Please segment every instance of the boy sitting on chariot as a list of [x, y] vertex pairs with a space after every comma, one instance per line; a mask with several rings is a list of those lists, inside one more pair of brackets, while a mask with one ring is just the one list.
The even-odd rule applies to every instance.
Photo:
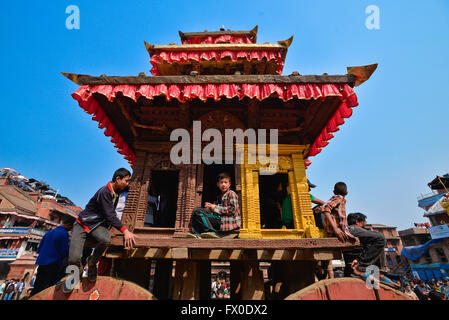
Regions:
[[231, 178], [229, 174], [225, 173], [220, 173], [217, 178], [217, 186], [221, 192], [215, 204], [206, 202], [204, 208], [198, 207], [193, 210], [191, 221], [191, 232], [186, 237], [193, 238], [220, 238], [217, 234], [217, 232], [226, 232], [236, 230], [241, 228], [241, 220], [238, 197], [236, 193], [230, 189], [231, 183]]
[[350, 241], [354, 241], [355, 237], [349, 232], [347, 223], [346, 218], [346, 214], [345, 207], [346, 201], [345, 197], [348, 193], [346, 184], [343, 182], [337, 182], [334, 187], [334, 195], [323, 205], [317, 208], [315, 212], [322, 214], [324, 217], [324, 228], [329, 237], [336, 237], [342, 242]]

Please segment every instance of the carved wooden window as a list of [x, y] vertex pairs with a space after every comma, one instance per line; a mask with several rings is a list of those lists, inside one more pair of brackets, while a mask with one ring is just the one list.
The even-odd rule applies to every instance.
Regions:
[[240, 155], [245, 158], [242, 160], [240, 177], [242, 190], [241, 194], [242, 200], [242, 228], [240, 232], [239, 238], [291, 238], [320, 237], [319, 231], [315, 224], [308, 187], [304, 164], [303, 155], [307, 147], [302, 145], [278, 145], [278, 165], [273, 169], [273, 173], [284, 174], [288, 176], [288, 185], [291, 191], [291, 197], [293, 217], [293, 229], [263, 229], [261, 225], [260, 210], [259, 187], [259, 177], [260, 173], [267, 169], [270, 164], [262, 165], [257, 157], [256, 163], [252, 164], [248, 163], [248, 156], [258, 157], [257, 150], [253, 150], [247, 146], [236, 145], [238, 149], [243, 150]]

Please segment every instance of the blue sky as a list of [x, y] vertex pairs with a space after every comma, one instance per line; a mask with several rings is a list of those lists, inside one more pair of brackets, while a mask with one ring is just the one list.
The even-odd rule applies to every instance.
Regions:
[[[143, 41], [155, 44], [179, 43], [178, 30], [189, 32], [219, 29], [221, 25], [234, 30], [248, 30], [259, 24], [258, 43], [273, 42], [295, 36], [287, 56], [284, 75], [296, 70], [303, 74], [346, 74], [346, 66], [380, 63], [370, 80], [356, 89], [359, 105], [322, 153], [313, 158], [307, 174], [317, 186], [314, 195], [326, 201], [330, 196], [335, 182], [344, 181], [349, 185], [348, 212], [360, 211], [367, 215], [369, 222], [393, 225], [401, 229], [408, 228], [415, 222], [425, 222], [422, 209], [417, 207], [417, 195], [430, 192], [426, 185], [435, 175], [449, 172], [449, 148], [445, 147], [448, 136], [447, 125], [449, 110], [446, 94], [449, 87], [449, 3], [445, 1], [383, 1], [379, 0], [311, 1], [171, 1], [169, 6], [163, 1], [58, 1], [34, 2], [21, 0], [3, 4], [0, 23], [3, 42], [0, 61], [2, 73], [1, 82], [2, 133], [0, 137], [0, 167], [11, 167], [30, 178], [42, 179], [83, 207], [96, 190], [107, 182], [116, 168], [129, 166], [97, 126], [69, 95], [79, 87], [62, 76], [60, 71], [96, 75], [138, 75], [139, 71], [149, 74], [150, 62]], [[376, 4], [380, 10], [380, 30], [367, 30], [365, 7]], [[77, 5], [80, 10], [80, 30], [68, 30], [65, 25], [68, 5]]]

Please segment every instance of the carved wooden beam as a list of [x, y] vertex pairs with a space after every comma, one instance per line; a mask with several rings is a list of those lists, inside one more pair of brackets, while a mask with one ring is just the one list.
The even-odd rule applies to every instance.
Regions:
[[268, 83], [279, 84], [306, 84], [322, 84], [326, 83], [341, 84], [353, 84], [356, 79], [354, 75], [291, 75], [287, 76], [275, 75], [202, 75], [192, 76], [188, 75], [170, 76], [102, 76], [98, 77], [87, 75], [68, 73], [61, 73], [66, 77], [72, 81], [80, 85], [110, 85], [127, 84], [131, 85], [154, 84], [221, 84], [230, 83], [241, 84], [245, 83], [252, 84], [264, 84]]

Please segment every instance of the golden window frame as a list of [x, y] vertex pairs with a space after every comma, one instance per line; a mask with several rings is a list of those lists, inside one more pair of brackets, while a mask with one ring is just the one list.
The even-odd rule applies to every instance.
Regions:
[[[242, 227], [238, 238], [247, 239], [261, 238], [265, 239], [286, 238], [319, 238], [320, 234], [319, 230], [316, 226], [311, 203], [307, 181], [304, 162], [304, 154], [308, 149], [309, 145], [278, 145], [278, 164], [277, 169], [272, 173], [287, 173], [291, 192], [294, 229], [261, 229], [259, 195], [259, 174], [262, 168], [266, 169], [269, 168], [269, 164], [264, 165], [260, 163], [258, 157], [255, 164], [248, 164], [248, 156], [258, 156], [257, 149], [260, 145], [249, 149], [247, 144], [243, 145], [237, 145], [237, 150], [239, 151], [241, 175], [241, 203]], [[267, 152], [269, 154], [269, 145], [265, 145]]]

